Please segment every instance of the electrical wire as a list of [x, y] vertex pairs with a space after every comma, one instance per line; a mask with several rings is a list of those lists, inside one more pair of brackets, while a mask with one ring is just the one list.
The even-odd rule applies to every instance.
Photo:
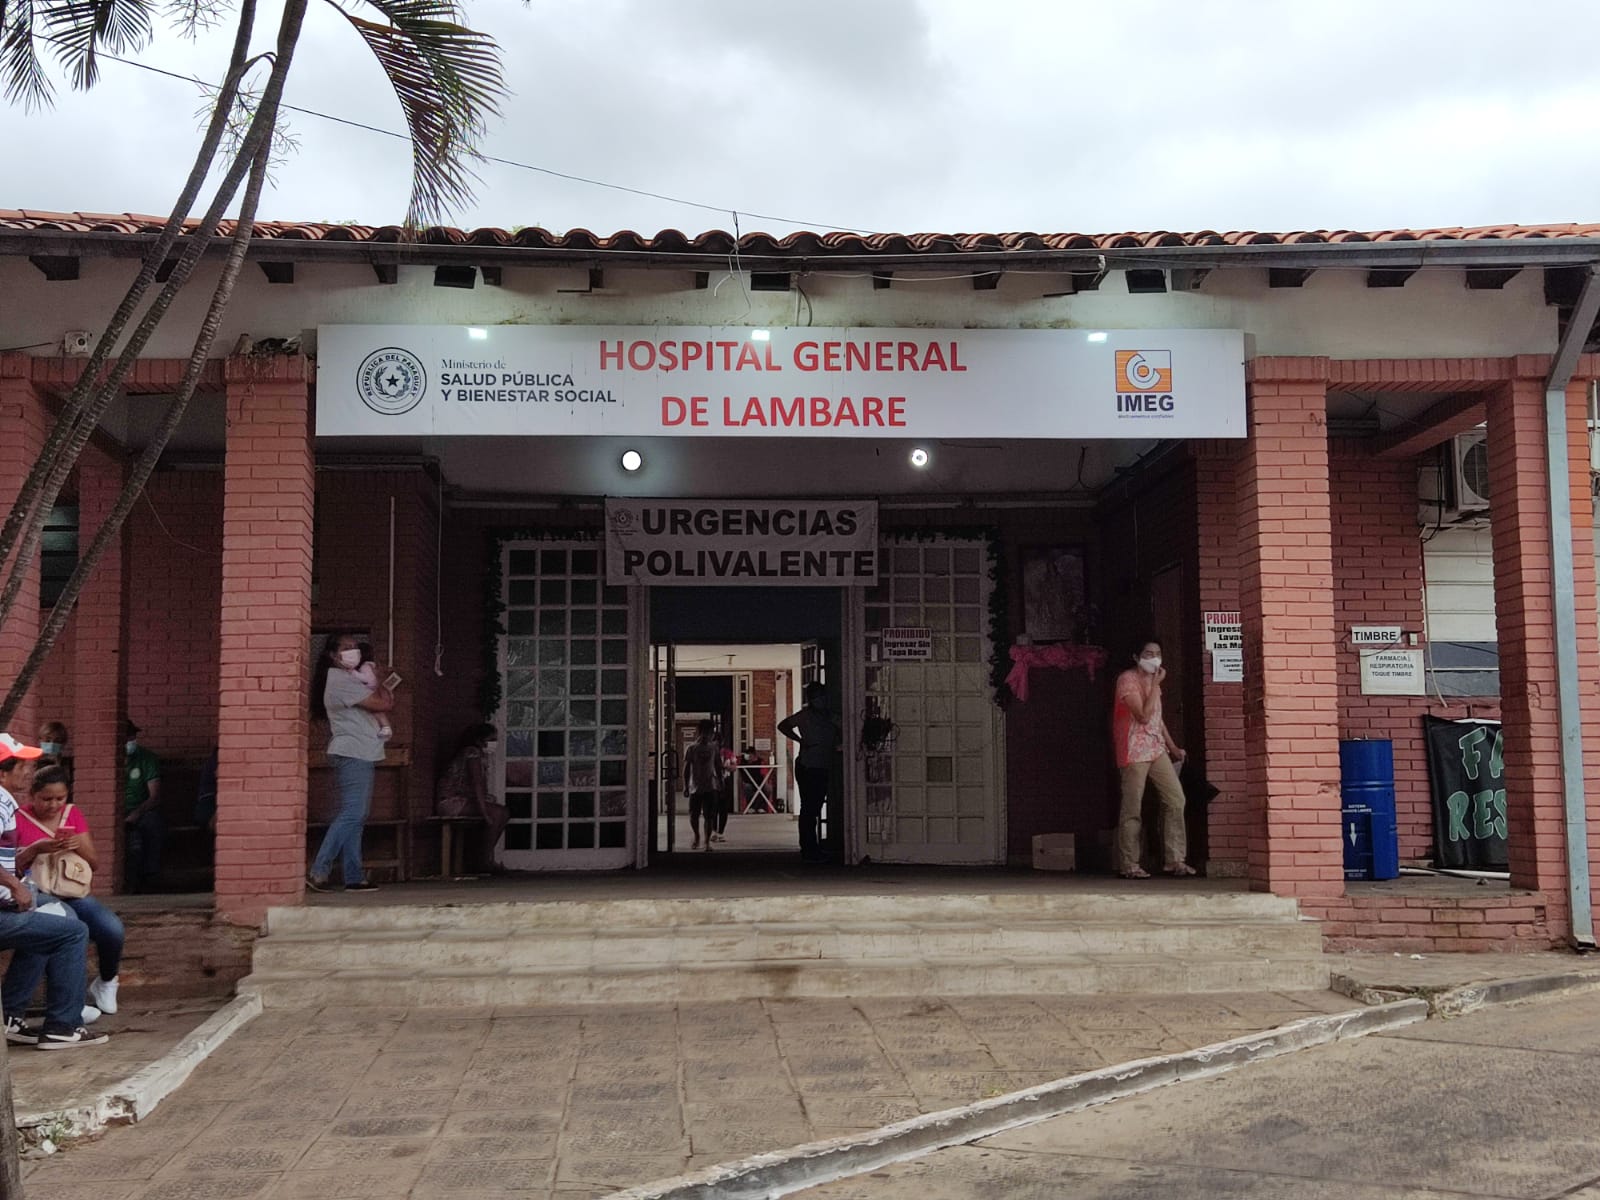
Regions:
[[142, 490], [140, 496], [149, 508], [158, 525], [167, 538], [177, 545], [194, 553], [210, 558], [219, 557], [219, 551], [209, 551], [182, 541], [174, 535], [167, 526], [151, 500], [147, 490]]
[[[577, 183], [712, 212], [723, 213], [731, 211], [726, 205], [710, 204], [647, 189], [609, 182], [551, 168], [487, 154], [475, 154], [480, 161], [532, 172]], [[280, 102], [280, 109], [403, 141], [411, 141], [411, 135], [312, 109]], [[99, 51], [95, 54], [98, 60], [109, 61], [201, 87], [215, 93], [220, 88], [199, 78]], [[862, 233], [877, 232], [859, 226], [807, 220], [741, 209], [745, 216], [806, 228]], [[41, 40], [55, 42], [60, 40], [42, 35]]]

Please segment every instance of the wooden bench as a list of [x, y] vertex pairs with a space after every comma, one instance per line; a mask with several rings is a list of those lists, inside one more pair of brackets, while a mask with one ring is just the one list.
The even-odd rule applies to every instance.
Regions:
[[[434, 815], [428, 818], [428, 823], [439, 825], [441, 851], [440, 876], [446, 880], [465, 877], [464, 861], [465, 837], [470, 835], [471, 830], [483, 826], [483, 819], [476, 815], [452, 816]], [[459, 839], [455, 836], [458, 829], [464, 836]]]

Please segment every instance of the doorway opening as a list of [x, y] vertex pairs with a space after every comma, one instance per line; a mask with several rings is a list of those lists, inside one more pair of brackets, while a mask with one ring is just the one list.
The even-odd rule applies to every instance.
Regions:
[[[800, 709], [805, 686], [815, 681], [826, 689], [829, 711], [843, 733], [845, 694], [840, 632], [841, 594], [837, 589], [731, 588], [653, 588], [650, 605], [648, 750], [649, 848], [653, 861], [710, 850], [727, 855], [794, 858], [800, 854], [801, 797], [796, 769], [796, 744], [777, 730], [783, 720]], [[721, 764], [721, 786], [716, 804], [698, 803], [691, 814], [685, 756], [707, 724]], [[846, 805], [843, 755], [835, 753], [819, 828], [823, 856], [838, 862], [843, 856]]]

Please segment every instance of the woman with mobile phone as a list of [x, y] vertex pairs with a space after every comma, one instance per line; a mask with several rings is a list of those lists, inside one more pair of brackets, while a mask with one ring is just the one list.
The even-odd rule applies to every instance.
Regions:
[[1133, 644], [1133, 666], [1121, 673], [1116, 682], [1113, 721], [1114, 747], [1121, 780], [1121, 799], [1117, 853], [1118, 872], [1126, 879], [1150, 878], [1140, 864], [1143, 801], [1147, 784], [1154, 786], [1160, 798], [1164, 872], [1174, 876], [1191, 876], [1197, 873], [1186, 863], [1185, 799], [1177, 772], [1187, 753], [1173, 741], [1162, 716], [1161, 685], [1167, 674], [1162, 665], [1162, 646], [1158, 638], [1146, 637]]

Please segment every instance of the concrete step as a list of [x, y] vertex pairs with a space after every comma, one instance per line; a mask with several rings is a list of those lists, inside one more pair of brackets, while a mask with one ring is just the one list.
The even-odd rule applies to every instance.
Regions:
[[252, 972], [240, 985], [274, 1007], [555, 1005], [805, 997], [1227, 991], [1321, 988], [1328, 984], [1318, 924], [1300, 919], [1294, 902], [1250, 893], [1077, 893], [827, 896], [531, 902], [464, 905], [323, 906], [274, 910], [256, 947]]
[[1318, 956], [1187, 955], [1065, 955], [1050, 961], [991, 957], [920, 959], [752, 960], [748, 962], [597, 967], [575, 970], [556, 966], [495, 971], [424, 969], [403, 975], [381, 970], [280, 970], [254, 973], [240, 983], [240, 992], [258, 992], [268, 1007], [370, 1006], [485, 1007], [729, 1001], [804, 997], [1229, 992], [1244, 990], [1301, 990], [1326, 988], [1329, 972]]
[[364, 930], [270, 935], [257, 944], [253, 966], [257, 972], [359, 970], [404, 972], [423, 969], [495, 971], [555, 967], [581, 968], [753, 962], [985, 957], [990, 955], [1019, 960], [1057, 959], [1064, 955], [1236, 954], [1315, 955], [1321, 950], [1318, 925], [1302, 921], [1221, 920], [1114, 922], [1023, 921], [999, 918], [994, 922], [861, 922], [838, 926], [789, 923], [710, 925], [618, 930], [556, 929], [518, 934], [472, 929], [424, 930]]
[[1299, 914], [1295, 901], [1263, 893], [1176, 890], [1167, 892], [1151, 889], [1124, 892], [1034, 891], [969, 894], [855, 895], [846, 894], [701, 898], [653, 898], [594, 901], [534, 901], [469, 904], [334, 904], [274, 908], [268, 912], [268, 934], [402, 930], [406, 931], [465, 929], [477, 932], [522, 933], [558, 929], [639, 929], [681, 926], [789, 923], [831, 925], [912, 920], [926, 922], [1019, 919], [1120, 923], [1144, 921], [1294, 919]]

